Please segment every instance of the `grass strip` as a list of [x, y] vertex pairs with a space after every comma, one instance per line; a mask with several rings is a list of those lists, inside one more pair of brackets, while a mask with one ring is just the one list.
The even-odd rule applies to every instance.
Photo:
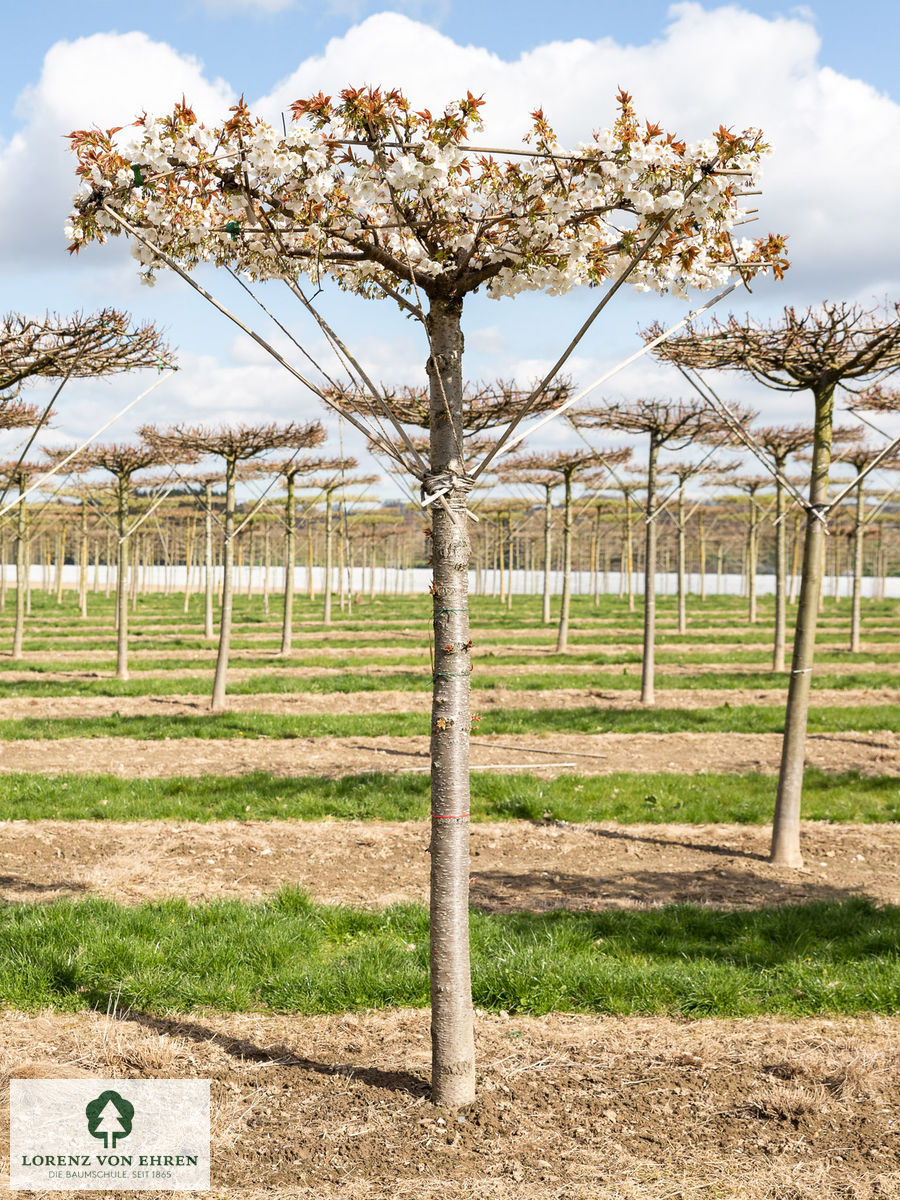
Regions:
[[[2, 671], [14, 669], [0, 664], [0, 698], [79, 696], [131, 697], [173, 695], [209, 695], [212, 687], [212, 666], [195, 662], [184, 666], [205, 671], [203, 675], [182, 675], [173, 670], [169, 676], [140, 677], [140, 672], [126, 682], [111, 677], [46, 680], [41, 675], [59, 672], [59, 665], [46, 664], [30, 668], [35, 678], [4, 682]], [[432, 680], [424, 664], [415, 670], [367, 674], [351, 671], [314, 677], [299, 677], [283, 671], [264, 671], [230, 683], [227, 690], [232, 695], [281, 694], [317, 695], [393, 691], [431, 692]], [[544, 672], [498, 676], [479, 669], [472, 675], [472, 691], [545, 691], [549, 689], [591, 689], [597, 691], [636, 691], [640, 671], [634, 668], [618, 672]], [[768, 672], [699, 672], [691, 676], [657, 673], [657, 690], [722, 690], [745, 689], [786, 693], [788, 675]], [[897, 687], [897, 672], [862, 671], [813, 675], [812, 689], [845, 690]], [[66, 663], [65, 670], [77, 669]], [[98, 671], [96, 662], [90, 670]]]
[[[296, 716], [254, 713], [234, 713], [181, 716], [162, 715], [8, 719], [0, 721], [0, 740], [53, 739], [76, 737], [125, 737], [141, 739], [198, 738], [206, 739], [412, 736], [428, 734], [430, 717], [425, 713], [369, 714], [305, 714]], [[618, 710], [590, 707], [570, 709], [506, 709], [483, 714], [477, 728], [478, 735], [492, 734], [733, 732], [738, 733], [782, 733], [785, 718], [781, 706], [724, 706], [694, 709]], [[808, 728], [811, 733], [874, 731], [900, 732], [900, 705], [810, 708]]]
[[[392, 821], [425, 820], [429, 812], [429, 779], [425, 773], [368, 773], [336, 779], [308, 776], [287, 778], [256, 771], [245, 775], [127, 779], [110, 775], [44, 775], [18, 773], [0, 775], [0, 820], [193, 821], [292, 819], [296, 820], [347, 819]], [[737, 774], [616, 773], [602, 776], [562, 775], [549, 781], [527, 773], [508, 775], [475, 770], [471, 776], [472, 816], [475, 821], [522, 819], [537, 821], [706, 824], [713, 823], [766, 824], [771, 821], [777, 777], [757, 773]], [[811, 820], [870, 823], [900, 821], [900, 778], [864, 776], [855, 771], [836, 774], [809, 767], [804, 777], [803, 816]]]
[[[160, 1012], [269, 1010], [310, 1014], [428, 1004], [428, 912], [414, 903], [377, 911], [316, 904], [293, 889], [258, 904], [223, 901], [192, 905], [177, 899], [126, 907], [102, 898], [9, 906], [0, 911], [0, 1002], [23, 1010], [105, 1008], [113, 998], [119, 1007]], [[670, 1014], [691, 1017], [744, 1017], [765, 1013], [787, 1015], [893, 1013], [900, 1005], [900, 908], [854, 899], [727, 913], [689, 904], [641, 911], [488, 915], [472, 912], [473, 996], [479, 1008], [540, 1015], [551, 1012]]]

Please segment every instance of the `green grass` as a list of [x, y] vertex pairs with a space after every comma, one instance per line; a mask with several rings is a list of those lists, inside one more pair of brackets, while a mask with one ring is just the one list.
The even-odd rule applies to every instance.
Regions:
[[[147, 739], [184, 738], [274, 738], [412, 736], [428, 734], [430, 718], [424, 707], [421, 713], [375, 714], [306, 714], [297, 716], [251, 713], [232, 713], [189, 716], [120, 716], [10, 719], [0, 721], [0, 740], [47, 739], [108, 736]], [[525, 734], [621, 732], [783, 732], [784, 714], [780, 706], [723, 706], [693, 709], [612, 710], [597, 707], [569, 709], [508, 709], [484, 714], [477, 727], [477, 735], [521, 733]], [[810, 708], [808, 729], [812, 733], [870, 730], [900, 732], [900, 705]]]
[[[85, 679], [45, 680], [40, 676], [60, 669], [50, 664], [24, 667], [36, 678], [4, 682], [2, 671], [15, 669], [0, 662], [0, 698], [47, 697], [79, 695], [123, 697], [182, 695], [208, 696], [211, 692], [213, 671], [210, 664], [202, 676], [184, 676], [174, 671], [168, 676], [140, 677], [140, 672], [125, 682], [111, 676]], [[376, 691], [401, 691], [430, 692], [433, 680], [424, 663], [417, 670], [364, 674], [352, 671], [319, 676], [299, 677], [272, 669], [228, 684], [230, 695], [285, 694], [347, 694]], [[474, 693], [499, 689], [530, 692], [564, 688], [615, 691], [634, 691], [639, 687], [640, 671], [636, 666], [615, 673], [600, 671], [578, 673], [561, 671], [500, 676], [478, 667], [471, 678]], [[786, 693], [788, 675], [769, 672], [699, 672], [690, 676], [657, 674], [657, 690], [715, 690], [748, 689]], [[844, 690], [897, 687], [897, 672], [860, 671], [840, 674], [813, 674], [812, 689]], [[65, 670], [77, 669], [67, 663]]]
[[[315, 904], [297, 891], [287, 890], [260, 904], [224, 901], [192, 905], [178, 899], [127, 907], [99, 899], [8, 906], [0, 912], [0, 1002], [19, 1010], [105, 1008], [113, 998], [119, 1007], [162, 1012], [201, 1009], [314, 1013], [428, 1004], [426, 909], [412, 903], [378, 911]], [[473, 997], [479, 1007], [512, 1012], [668, 1013], [692, 1017], [743, 1017], [757, 1014], [894, 1013], [900, 1006], [900, 909], [852, 899], [753, 911], [720, 912], [687, 904], [646, 911], [489, 915], [472, 913]]]
[[[291, 819], [314, 820], [327, 818], [395, 821], [427, 818], [429, 810], [428, 773], [368, 773], [333, 780], [314, 776], [288, 778], [257, 772], [244, 775], [129, 779], [108, 775], [74, 775], [0, 774], [0, 820], [56, 820], [131, 821], [160, 820], [194, 821]], [[471, 777], [472, 815], [475, 821], [512, 819], [634, 823], [716, 823], [766, 824], [771, 821], [777, 778], [756, 773], [742, 774], [617, 773], [601, 776], [567, 774], [548, 781], [526, 773], [511, 775], [474, 771]], [[900, 822], [900, 780], [893, 777], [867, 777], [855, 772], [835, 774], [811, 768], [804, 773], [803, 818], [835, 822]]]

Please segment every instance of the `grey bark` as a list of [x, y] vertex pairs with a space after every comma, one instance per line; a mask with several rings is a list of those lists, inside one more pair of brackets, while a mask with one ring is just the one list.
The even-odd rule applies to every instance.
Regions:
[[223, 584], [218, 649], [211, 705], [211, 711], [216, 712], [224, 711], [226, 707], [226, 689], [232, 618], [234, 581], [233, 576], [234, 543], [235, 487], [236, 464], [234, 460], [226, 459], [223, 564]]
[[818, 607], [823, 571], [824, 525], [816, 513], [823, 512], [827, 503], [828, 479], [831, 457], [834, 384], [821, 387], [815, 394], [815, 422], [809, 502], [791, 670], [786, 710], [783, 744], [772, 836], [771, 861], [780, 865], [802, 867], [803, 861], [800, 845], [800, 821], [806, 737]]
[[475, 1065], [468, 926], [470, 673], [468, 595], [469, 537], [465, 507], [468, 487], [460, 454], [463, 416], [461, 303], [432, 300], [427, 322], [431, 351], [427, 366], [430, 388], [430, 470], [450, 486], [445, 504], [435, 503], [433, 517], [433, 623], [435, 652], [431, 731], [431, 835], [430, 954], [432, 1021], [432, 1098], [435, 1104], [454, 1108], [472, 1102], [475, 1096]]
[[655, 591], [657, 546], [657, 521], [653, 519], [656, 507], [657, 471], [659, 444], [655, 435], [651, 433], [649, 452], [646, 509], [647, 519], [645, 539], [644, 572], [644, 616], [641, 702], [648, 705], [655, 704], [655, 633], [656, 599]]

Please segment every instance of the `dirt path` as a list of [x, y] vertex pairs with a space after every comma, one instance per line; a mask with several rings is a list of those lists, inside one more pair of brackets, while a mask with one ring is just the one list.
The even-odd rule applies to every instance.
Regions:
[[[666, 1018], [480, 1015], [475, 1026], [480, 1095], [460, 1121], [428, 1103], [429, 1016], [424, 1009], [333, 1016], [201, 1015], [157, 1017], [137, 1012], [110, 1018], [97, 1013], [0, 1015], [0, 1073], [6, 1077], [198, 1077], [211, 1079], [213, 1195], [236, 1195], [245, 1200], [660, 1200], [894, 1200], [900, 1192], [900, 1138], [896, 1118], [900, 1097], [900, 1021], [895, 1019], [707, 1020], [688, 1022]], [[7, 1146], [8, 1088], [2, 1087], [0, 1146]], [[105, 1192], [113, 1200], [134, 1193]]]
[[[285, 776], [318, 775], [334, 778], [369, 771], [429, 770], [428, 737], [251, 739], [135, 739], [112, 737], [18, 740], [2, 743], [0, 771], [103, 773], [139, 778], [181, 775], [238, 775], [257, 770]], [[675, 734], [515, 735], [480, 736], [472, 742], [472, 769], [546, 770], [548, 777], [573, 769], [584, 774], [606, 774], [619, 771], [638, 772], [775, 772], [779, 765], [782, 739], [780, 734], [733, 734], [679, 733]], [[834, 771], [857, 770], [873, 775], [900, 775], [900, 734], [886, 732], [811, 734], [807, 747], [806, 764]]]
[[[0, 720], [31, 718], [170, 716], [201, 715], [209, 712], [209, 697], [202, 695], [124, 697], [84, 696], [0, 698]], [[347, 693], [314, 693], [230, 695], [227, 708], [235, 713], [261, 713], [281, 715], [426, 712], [430, 699], [425, 691], [388, 691]], [[583, 688], [530, 691], [498, 688], [477, 692], [477, 709], [482, 712], [512, 709], [538, 710], [595, 707], [599, 710], [630, 711], [644, 709], [636, 692], [617, 692]], [[728, 704], [733, 707], [749, 705], [783, 707], [786, 693], [779, 689], [672, 689], [658, 692], [656, 708], [700, 709]], [[900, 689], [877, 688], [869, 689], [820, 689], [813, 692], [814, 707], [859, 705], [874, 706], [900, 704]]]
[[[409, 900], [428, 902], [428, 823], [355, 821], [147, 822], [42, 821], [0, 823], [0, 899], [5, 903], [52, 899], [59, 896], [102, 895], [127, 903], [173, 895], [197, 902], [214, 897], [254, 899], [292, 883], [321, 901], [376, 907]], [[807, 867], [800, 873], [768, 864], [769, 828], [731, 825], [569, 825], [512, 821], [472, 824], [471, 903], [488, 911], [636, 908], [684, 902], [736, 909], [864, 894], [886, 903], [900, 903], [900, 880], [895, 869], [900, 849], [900, 825], [836, 825], [806, 822], [801, 835]]]

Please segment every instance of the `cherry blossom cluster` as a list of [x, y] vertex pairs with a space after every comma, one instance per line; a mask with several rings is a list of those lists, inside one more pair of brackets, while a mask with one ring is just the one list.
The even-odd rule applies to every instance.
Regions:
[[[629, 95], [620, 92], [615, 124], [565, 151], [540, 110], [532, 114], [524, 151], [491, 153], [477, 147], [481, 101], [470, 94], [435, 118], [428, 110], [414, 111], [401, 92], [347, 88], [336, 102], [323, 94], [294, 104], [283, 131], [253, 116], [242, 101], [221, 126], [205, 127], [184, 101], [167, 116], [143, 117], [130, 128], [80, 130], [70, 135], [81, 182], [66, 229], [71, 251], [121, 231], [114, 212], [185, 268], [207, 261], [230, 266], [253, 280], [328, 274], [349, 291], [415, 300], [419, 293], [456, 297], [483, 286], [493, 298], [539, 289], [559, 294], [579, 285], [598, 285], [629, 273], [635, 287], [683, 295], [686, 289], [719, 286], [733, 276], [736, 264], [769, 264], [779, 277], [787, 265], [781, 236], [750, 239], [731, 234], [742, 217], [741, 193], [759, 187], [761, 159], [769, 150], [756, 130], [736, 135], [721, 127], [711, 138], [689, 145], [636, 117]], [[133, 243], [143, 274], [151, 278], [160, 262], [151, 247]]]

